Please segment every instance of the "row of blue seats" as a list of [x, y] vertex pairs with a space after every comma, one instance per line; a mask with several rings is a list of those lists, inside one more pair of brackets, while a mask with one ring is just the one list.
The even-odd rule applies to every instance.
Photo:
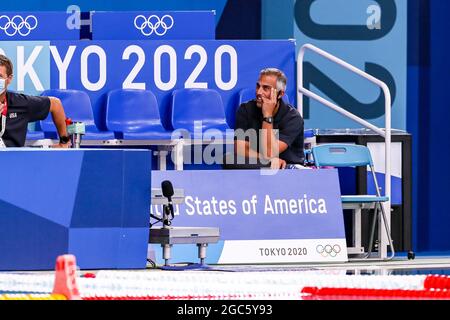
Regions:
[[[95, 122], [90, 98], [86, 92], [77, 90], [65, 90], [54, 89], [44, 91], [41, 95], [57, 97], [61, 100], [67, 117], [85, 124], [86, 133], [82, 138], [89, 140], [109, 140], [113, 139], [136, 140], [170, 140], [172, 131], [165, 128], [162, 123], [157, 100], [154, 94], [148, 90], [118, 89], [110, 91], [107, 96], [105, 118], [108, 131], [100, 131]], [[229, 127], [226, 120], [222, 99], [219, 93], [212, 89], [179, 89], [173, 91], [171, 105], [171, 124], [174, 130], [183, 129], [191, 133], [204, 132], [210, 129], [215, 129], [225, 134]], [[34, 140], [47, 138], [56, 139], [57, 131], [50, 114], [47, 118], [37, 123], [35, 131], [28, 131], [27, 140]], [[239, 93], [239, 102], [237, 106], [244, 102], [255, 98], [255, 89], [242, 89]], [[201, 128], [196, 126], [201, 122]]]

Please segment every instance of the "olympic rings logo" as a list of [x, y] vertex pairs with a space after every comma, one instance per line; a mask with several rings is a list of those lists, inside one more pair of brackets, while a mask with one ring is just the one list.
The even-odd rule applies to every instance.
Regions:
[[147, 18], [142, 15], [137, 15], [134, 20], [134, 26], [145, 36], [149, 36], [154, 33], [159, 36], [162, 36], [167, 33], [167, 31], [173, 27], [174, 23], [173, 17], [169, 15], [165, 15], [160, 18], [156, 15], [152, 15]]
[[33, 15], [29, 15], [24, 19], [22, 16], [18, 15], [13, 16], [11, 19], [6, 15], [0, 15], [0, 29], [4, 31], [6, 35], [11, 37], [17, 34], [17, 33], [22, 36], [28, 36], [31, 32], [33, 30], [37, 27], [38, 23], [37, 18]]
[[328, 244], [324, 246], [322, 245], [317, 245], [316, 249], [317, 253], [321, 254], [323, 257], [327, 257], [329, 256], [334, 257], [338, 256], [336, 255], [341, 252], [341, 247], [338, 245], [332, 245]]

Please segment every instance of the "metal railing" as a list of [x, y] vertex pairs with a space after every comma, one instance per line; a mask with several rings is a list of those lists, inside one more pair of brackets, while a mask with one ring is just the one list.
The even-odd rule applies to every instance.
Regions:
[[[385, 186], [384, 195], [389, 197], [389, 201], [385, 202], [384, 206], [388, 223], [390, 224], [391, 208], [391, 118], [391, 95], [388, 86], [383, 82], [367, 73], [321, 49], [311, 44], [304, 44], [300, 50], [297, 59], [297, 103], [300, 114], [303, 114], [303, 95], [313, 99], [370, 129], [377, 133], [381, 136], [385, 138]], [[303, 63], [306, 50], [310, 50], [323, 57], [357, 74], [375, 84], [381, 88], [385, 97], [385, 127], [384, 131], [361, 118], [340, 107], [307, 89], [303, 85]], [[387, 258], [387, 236], [381, 231], [380, 232], [379, 254], [381, 258]], [[384, 229], [383, 222], [380, 216], [379, 226], [379, 230]]]

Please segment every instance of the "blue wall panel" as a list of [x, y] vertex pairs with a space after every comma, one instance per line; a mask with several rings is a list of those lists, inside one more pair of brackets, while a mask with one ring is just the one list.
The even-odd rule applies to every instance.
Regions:
[[450, 174], [450, 145], [448, 125], [450, 117], [449, 94], [450, 88], [448, 78], [450, 71], [450, 60], [448, 54], [450, 46], [446, 32], [450, 27], [450, 21], [447, 16], [450, 11], [450, 1], [430, 0], [431, 9], [430, 48], [430, 100], [428, 104], [420, 106], [420, 115], [428, 113], [429, 121], [429, 131], [425, 133], [428, 137], [428, 153], [423, 153], [424, 162], [416, 164], [422, 166], [429, 166], [429, 176], [427, 185], [420, 185], [420, 194], [426, 193], [429, 200], [429, 228], [428, 232], [429, 248], [435, 250], [450, 250], [450, 238], [448, 230], [450, 223], [450, 217], [445, 201], [448, 197]]
[[8, 183], [0, 186], [0, 270], [30, 270], [53, 269], [57, 256], [64, 254], [75, 254], [79, 267], [84, 269], [111, 268], [145, 268], [146, 264], [149, 231], [150, 191], [150, 152], [143, 150], [66, 150], [16, 149], [12, 148], [2, 152], [0, 159], [0, 166], [15, 177], [8, 177]]
[[[297, 50], [306, 43], [311, 43], [385, 82], [391, 91], [392, 101], [392, 128], [406, 129], [407, 25], [407, 0], [333, 0], [297, 0], [294, 7], [294, 35], [297, 41]], [[307, 53], [304, 66], [304, 86], [377, 126], [384, 127], [384, 96], [378, 87], [345, 69], [311, 53]], [[362, 126], [313, 100], [304, 99], [303, 111], [306, 128], [358, 128]]]

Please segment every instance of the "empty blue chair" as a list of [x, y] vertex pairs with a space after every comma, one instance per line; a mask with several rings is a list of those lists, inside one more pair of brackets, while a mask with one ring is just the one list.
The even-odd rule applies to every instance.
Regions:
[[40, 131], [31, 131], [27, 130], [26, 136], [26, 140], [38, 140], [45, 139], [45, 137], [44, 132]]
[[238, 94], [238, 107], [243, 103], [252, 100], [256, 98], [256, 93], [255, 88], [246, 88], [241, 90], [240, 90]]
[[30, 128], [28, 125], [28, 129], [26, 135], [26, 140], [40, 140], [45, 139], [45, 136], [43, 131], [41, 130], [39, 122], [34, 122], [34, 130], [30, 130]]
[[[60, 99], [65, 111], [66, 117], [70, 118], [75, 122], [83, 122], [85, 126], [85, 135], [83, 135], [82, 139], [91, 140], [107, 140], [114, 139], [114, 135], [112, 132], [104, 131], [100, 131], [97, 127], [94, 121], [94, 117], [90, 99], [86, 92], [77, 90], [72, 90], [53, 89], [44, 91], [41, 95], [44, 96], [52, 96]], [[40, 122], [41, 129], [45, 134], [47, 138], [55, 139], [57, 136], [57, 130], [53, 122], [51, 114], [49, 113], [48, 117]]]
[[158, 104], [155, 96], [151, 91], [145, 90], [123, 89], [117, 89], [109, 92], [107, 96], [106, 109], [106, 125], [108, 129], [116, 133], [119, 137], [128, 140], [171, 140], [171, 133], [164, 128], [161, 121]]
[[[344, 209], [352, 209], [359, 216], [363, 209], [369, 209], [374, 208], [374, 212], [368, 249], [364, 257], [366, 258], [370, 256], [373, 245], [375, 226], [381, 210], [381, 216], [384, 222], [386, 232], [391, 250], [388, 260], [392, 259], [395, 254], [393, 243], [382, 203], [390, 200], [385, 196], [381, 196], [377, 180], [371, 155], [369, 150], [366, 146], [345, 144], [326, 144], [317, 146], [312, 149], [313, 156], [316, 166], [321, 167], [325, 166], [342, 167], [356, 167], [361, 166], [365, 167], [369, 166], [376, 189], [376, 195], [345, 195], [341, 196], [342, 205]], [[361, 230], [359, 222], [354, 228], [355, 235], [360, 236]], [[360, 243], [356, 243], [356, 249], [359, 250]]]
[[[243, 103], [252, 100], [256, 98], [256, 89], [254, 88], [246, 88], [241, 90], [240, 90], [238, 94], [238, 107]], [[287, 95], [285, 93], [282, 98], [285, 103], [288, 104], [289, 104], [289, 99]]]
[[202, 135], [205, 131], [213, 129], [222, 133], [227, 138], [232, 137], [233, 133], [227, 124], [222, 99], [220, 95], [217, 91], [210, 89], [179, 89], [172, 92], [172, 101], [171, 118], [173, 129], [184, 129], [191, 133], [194, 133], [194, 139], [201, 138], [198, 134]]

